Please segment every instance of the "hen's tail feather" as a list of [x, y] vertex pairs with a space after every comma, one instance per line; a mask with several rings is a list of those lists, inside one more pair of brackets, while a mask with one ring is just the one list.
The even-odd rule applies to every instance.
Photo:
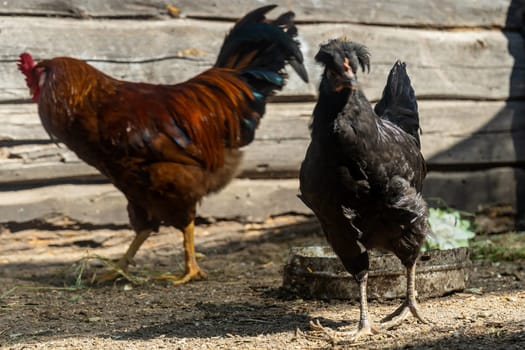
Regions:
[[420, 129], [418, 107], [416, 97], [409, 77], [406, 70], [406, 64], [399, 61], [397, 61], [392, 68], [389, 74], [386, 85], [384, 89], [382, 98], [377, 104], [374, 109], [375, 113], [380, 117], [397, 125], [407, 133], [413, 136], [419, 147], [420, 143], [419, 133]]

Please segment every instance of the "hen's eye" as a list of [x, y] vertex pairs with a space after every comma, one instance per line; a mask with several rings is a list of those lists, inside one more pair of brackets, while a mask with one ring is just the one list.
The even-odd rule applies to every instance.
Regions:
[[328, 71], [327, 69], [327, 78], [331, 80], [336, 79], [337, 77], [337, 76], [333, 71], [329, 69]]

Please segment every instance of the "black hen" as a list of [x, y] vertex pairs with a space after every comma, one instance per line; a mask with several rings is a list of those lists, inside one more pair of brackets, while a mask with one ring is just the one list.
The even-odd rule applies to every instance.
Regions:
[[360, 288], [360, 323], [355, 338], [364, 334], [370, 334], [377, 330], [368, 319], [366, 290], [369, 262], [368, 250], [375, 248], [383, 249], [393, 252], [407, 268], [407, 294], [405, 302], [380, 324], [380, 328], [389, 328], [400, 323], [410, 311], [419, 319], [425, 321], [419, 314], [415, 298], [415, 263], [425, 237], [429, 231], [427, 206], [420, 194], [426, 171], [425, 162], [420, 152], [417, 102], [403, 63], [397, 62], [390, 73], [382, 98], [376, 107], [377, 115], [357, 83], [355, 75], [359, 65], [364, 70], [369, 67], [369, 53], [365, 46], [347, 41], [335, 39], [322, 46], [315, 59], [325, 66], [320, 86], [319, 98], [313, 113], [311, 132], [312, 139], [301, 167], [300, 178], [301, 199], [313, 210], [320, 222], [327, 239], [349, 273], [353, 275]]

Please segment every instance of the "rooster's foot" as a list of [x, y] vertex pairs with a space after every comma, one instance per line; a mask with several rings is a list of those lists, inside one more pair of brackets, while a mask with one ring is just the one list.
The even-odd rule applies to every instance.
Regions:
[[205, 279], [207, 274], [199, 269], [198, 265], [193, 267], [188, 267], [186, 272], [183, 276], [167, 275], [162, 275], [154, 278], [157, 280], [170, 280], [173, 285], [177, 285], [184, 284], [191, 281], [191, 280], [199, 278], [200, 279]]
[[114, 271], [110, 271], [103, 273], [99, 275], [94, 275], [92, 279], [92, 283], [97, 284], [102, 284], [108, 282], [114, 281], [121, 277], [127, 278], [126, 277], [126, 273], [123, 271], [116, 270]]

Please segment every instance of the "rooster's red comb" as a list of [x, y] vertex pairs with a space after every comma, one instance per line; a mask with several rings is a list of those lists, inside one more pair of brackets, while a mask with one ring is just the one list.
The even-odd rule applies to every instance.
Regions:
[[25, 75], [27, 86], [31, 88], [34, 85], [33, 76], [31, 73], [35, 65], [34, 61], [32, 57], [29, 53], [23, 52], [25, 53], [20, 54], [18, 64], [18, 69]]

